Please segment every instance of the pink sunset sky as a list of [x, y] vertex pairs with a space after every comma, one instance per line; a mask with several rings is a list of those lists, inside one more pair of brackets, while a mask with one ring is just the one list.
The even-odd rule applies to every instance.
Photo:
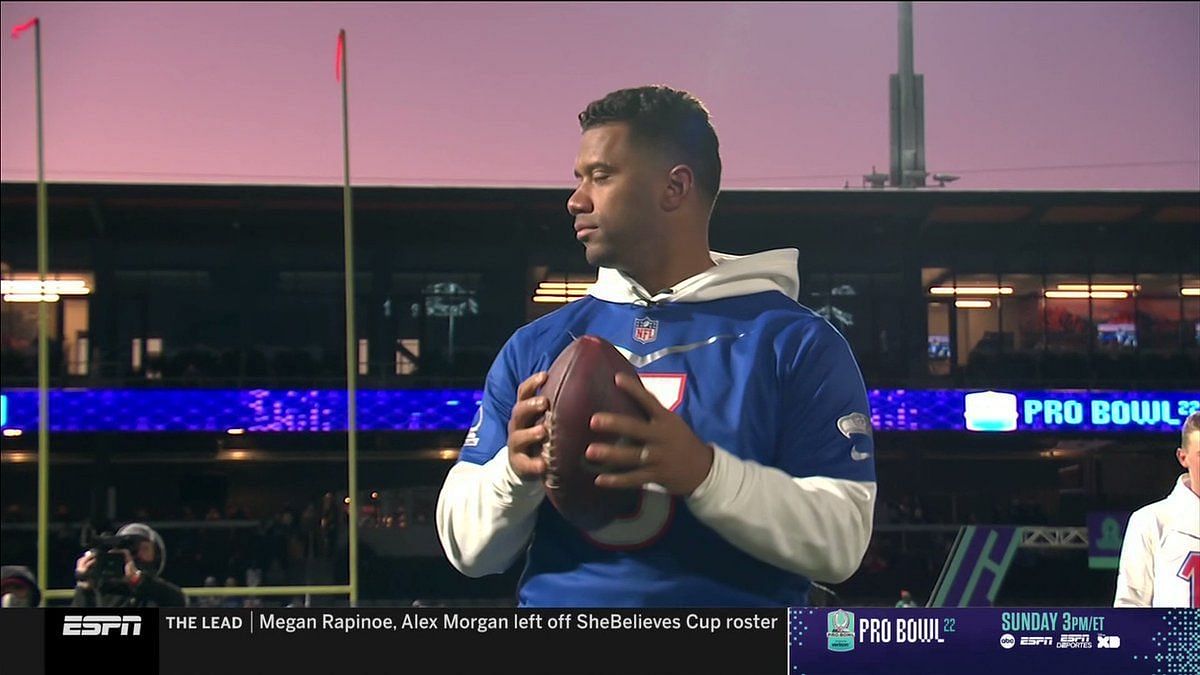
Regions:
[[[659, 82], [692, 91], [710, 106], [721, 141], [726, 188], [838, 188], [888, 164], [888, 75], [897, 69], [897, 3], [799, 4], [654, 3], [642, 4], [97, 3], [11, 2], [0, 7], [5, 32], [35, 15], [42, 20], [46, 176], [50, 182], [341, 184], [341, 91], [333, 76], [337, 30], [348, 30], [352, 175], [359, 185], [569, 186], [579, 132], [575, 116], [589, 102], [616, 88]], [[962, 175], [949, 189], [1200, 189], [1200, 3], [1103, 3], [1070, 4], [914, 3], [915, 66], [925, 76], [927, 169]], [[33, 38], [30, 32], [3, 44], [0, 175], [7, 182], [36, 178]]]

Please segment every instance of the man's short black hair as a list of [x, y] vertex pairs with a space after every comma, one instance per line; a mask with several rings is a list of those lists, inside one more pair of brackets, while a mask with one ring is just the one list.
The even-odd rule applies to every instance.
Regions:
[[694, 170], [696, 186], [712, 200], [716, 198], [720, 187], [721, 167], [718, 138], [712, 125], [709, 112], [702, 102], [688, 92], [660, 85], [617, 90], [591, 103], [578, 116], [582, 132], [605, 124], [623, 122], [629, 125], [632, 138], [637, 142], [656, 146], [671, 156], [676, 156]]

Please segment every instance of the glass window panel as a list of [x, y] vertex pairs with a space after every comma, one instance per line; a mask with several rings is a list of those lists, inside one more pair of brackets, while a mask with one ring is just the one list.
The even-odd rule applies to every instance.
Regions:
[[829, 316], [830, 284], [829, 274], [818, 272], [803, 274], [802, 279], [803, 286], [800, 292], [800, 303], [805, 306], [827, 317]]
[[877, 337], [877, 363], [881, 376], [897, 376], [906, 372], [904, 343], [906, 327], [905, 313], [911, 305], [905, 302], [905, 293], [902, 274], [873, 274], [872, 285], [872, 309]]
[[833, 273], [830, 278], [830, 286], [826, 317], [834, 327], [845, 336], [858, 360], [867, 368], [873, 368], [875, 355], [878, 351], [878, 336], [876, 332], [871, 304], [871, 275], [859, 274]]
[[1096, 274], [1091, 279], [1092, 319], [1096, 332], [1095, 336], [1097, 352], [1108, 354], [1130, 352], [1137, 350], [1138, 338], [1135, 321], [1135, 296], [1136, 290], [1132, 275]]
[[1137, 303], [1137, 335], [1141, 352], [1146, 355], [1164, 355], [1178, 352], [1181, 346], [1181, 336], [1185, 327], [1181, 324], [1181, 307], [1179, 289], [1179, 276], [1174, 274], [1143, 274], [1136, 277], [1138, 288]]
[[952, 274], [948, 268], [922, 268], [922, 282], [924, 290], [929, 295], [930, 289], [936, 286], [941, 287], [953, 285]]
[[928, 371], [930, 375], [941, 376], [949, 375], [951, 371], [951, 362], [952, 354], [950, 338], [950, 313], [951, 301], [944, 301], [932, 300], [927, 303], [927, 359]]
[[1046, 276], [1045, 318], [1047, 347], [1048, 351], [1056, 353], [1086, 353], [1092, 336], [1089, 302], [1087, 291], [1089, 281], [1087, 274], [1051, 274]]
[[1004, 274], [1001, 280], [1001, 287], [1012, 288], [1012, 293], [1000, 296], [1002, 326], [1005, 333], [1006, 349], [1019, 353], [1036, 353], [1042, 350], [1045, 338], [1045, 318], [1042, 291], [1042, 278], [1040, 274]]
[[990, 364], [1003, 348], [1004, 338], [1000, 331], [999, 318], [999, 282], [996, 274], [960, 274], [955, 277], [955, 302], [957, 332], [958, 362], [960, 366], [967, 366], [969, 370], [990, 370]]
[[1194, 355], [1200, 351], [1200, 295], [1195, 294], [1200, 292], [1200, 275], [1183, 275], [1183, 280], [1180, 290], [1182, 296], [1183, 338], [1185, 349]]
[[1094, 345], [1094, 351], [1091, 357], [1090, 373], [1102, 381], [1127, 382], [1138, 376], [1141, 367], [1138, 361], [1138, 337], [1136, 321], [1137, 288], [1133, 281], [1133, 274], [1094, 274], [1086, 288], [1090, 294]]

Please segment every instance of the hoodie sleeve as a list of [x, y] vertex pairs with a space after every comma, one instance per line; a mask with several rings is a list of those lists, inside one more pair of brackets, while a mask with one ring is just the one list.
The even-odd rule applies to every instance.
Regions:
[[1128, 522], [1120, 554], [1117, 580], [1114, 598], [1114, 607], [1152, 607], [1154, 591], [1154, 550], [1158, 535], [1158, 525], [1152, 509], [1147, 507], [1134, 512]]
[[706, 479], [686, 501], [695, 516], [731, 543], [763, 561], [819, 581], [842, 582], [858, 569], [870, 539], [876, 491], [873, 440], [866, 389], [848, 344], [828, 323], [823, 322], [795, 347], [784, 349], [792, 354], [782, 362], [779, 421], [773, 467], [745, 460], [715, 445], [713, 465]]
[[540, 481], [523, 481], [514, 472], [508, 460], [507, 438], [509, 421], [518, 386], [528, 374], [522, 375], [516, 360], [518, 333], [505, 346], [489, 371], [480, 408], [464, 442], [458, 463], [448, 473], [439, 495], [436, 514], [437, 529], [442, 546], [451, 564], [463, 574], [474, 577], [505, 572], [524, 551], [533, 532], [537, 510], [545, 494]]

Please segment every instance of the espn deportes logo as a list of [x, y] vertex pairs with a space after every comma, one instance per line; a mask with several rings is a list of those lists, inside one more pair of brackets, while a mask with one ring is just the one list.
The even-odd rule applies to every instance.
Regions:
[[137, 636], [141, 634], [142, 622], [141, 616], [131, 615], [65, 615], [62, 630], [62, 636], [108, 636], [114, 633], [121, 636]]
[[1074, 634], [1068, 633], [1060, 635], [1056, 648], [1061, 649], [1088, 649], [1092, 648], [1091, 635], [1086, 633], [1080, 634]]

